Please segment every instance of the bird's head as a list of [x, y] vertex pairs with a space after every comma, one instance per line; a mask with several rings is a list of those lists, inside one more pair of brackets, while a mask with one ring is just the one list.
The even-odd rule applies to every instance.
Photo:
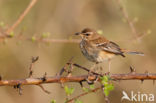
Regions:
[[80, 32], [74, 34], [77, 35], [81, 36], [82, 39], [86, 40], [90, 40], [94, 39], [98, 36], [97, 32], [93, 29], [87, 28], [84, 29]]

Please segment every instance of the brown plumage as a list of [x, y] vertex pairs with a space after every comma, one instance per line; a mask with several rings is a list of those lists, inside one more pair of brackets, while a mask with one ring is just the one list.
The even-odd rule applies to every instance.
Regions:
[[114, 56], [119, 55], [123, 57], [125, 57], [124, 53], [134, 54], [143, 55], [143, 53], [142, 52], [130, 51], [121, 49], [120, 46], [113, 42], [108, 40], [104, 37], [100, 35], [94, 30], [89, 28], [85, 28], [85, 29], [81, 31], [83, 32], [76, 33], [76, 35], [80, 35], [82, 39], [82, 41], [80, 43], [80, 48], [84, 56], [89, 60], [93, 62], [99, 63], [105, 61], [105, 60], [109, 60], [114, 57]]

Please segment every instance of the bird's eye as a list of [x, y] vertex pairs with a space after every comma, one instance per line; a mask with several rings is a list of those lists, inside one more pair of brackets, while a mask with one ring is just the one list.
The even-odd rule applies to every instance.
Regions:
[[91, 34], [88, 33], [84, 35], [88, 36]]

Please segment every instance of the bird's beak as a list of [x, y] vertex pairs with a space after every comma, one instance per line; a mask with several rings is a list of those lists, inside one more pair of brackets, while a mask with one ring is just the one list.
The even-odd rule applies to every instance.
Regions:
[[79, 35], [83, 33], [80, 32], [76, 32], [78, 33], [75, 33], [75, 35]]

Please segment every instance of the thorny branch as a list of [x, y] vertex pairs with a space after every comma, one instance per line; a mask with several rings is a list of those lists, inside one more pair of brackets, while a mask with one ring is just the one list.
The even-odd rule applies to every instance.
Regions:
[[[12, 86], [20, 84], [21, 85], [35, 85], [49, 83], [57, 83], [74, 82], [79, 82], [77, 83], [84, 81], [86, 81], [87, 76], [90, 81], [94, 81], [97, 77], [97, 75], [102, 76], [102, 74], [96, 73], [92, 71], [93, 75], [88, 76], [88, 74], [86, 75], [72, 76], [68, 77], [70, 76], [58, 76], [48, 77], [44, 77], [45, 78], [43, 81], [43, 77], [36, 78], [28, 78], [24, 79], [10, 80], [4, 80], [1, 78], [0, 82], [0, 86]], [[143, 73], [129, 72], [131, 73], [117, 74], [109, 74], [110, 78], [115, 81], [118, 80], [156, 80], [156, 73], [151, 73], [145, 72], [147, 73]], [[89, 70], [89, 69], [74, 63], [73, 62], [73, 66], [75, 66], [88, 72]]]
[[[23, 85], [36, 85], [40, 84], [53, 83], [59, 83], [72, 82], [76, 82], [78, 83], [82, 81], [86, 81], [87, 76], [90, 81], [94, 81], [96, 79], [96, 75], [93, 75], [88, 77], [88, 75], [79, 75], [81, 76], [77, 76], [67, 77], [68, 76], [60, 77], [46, 77], [46, 79], [44, 82], [42, 77], [36, 78], [28, 78], [24, 79], [10, 80], [3, 80], [3, 78], [0, 82], [0, 86], [12, 86], [20, 84]], [[134, 73], [136, 74], [130, 73], [126, 73], [124, 74], [110, 74], [110, 78], [115, 81], [120, 80], [156, 80], [156, 73], [148, 73], [150, 74], [142, 73]]]
[[[105, 75], [109, 75], [110, 79], [114, 81], [121, 80], [141, 80], [142, 83], [145, 80], [156, 80], [156, 73], [148, 73], [147, 71], [144, 73], [136, 73], [135, 69], [131, 67], [130, 68], [130, 73], [120, 74], [106, 74], [108, 73], [103, 74], [97, 73], [93, 71], [91, 71], [92, 75], [87, 74], [85, 75], [74, 76], [70, 75], [69, 77], [69, 75], [73, 69], [76, 69], [73, 67], [78, 67], [76, 68], [81, 69], [87, 72], [89, 72], [89, 68], [84, 67], [79, 65], [80, 64], [73, 63], [71, 62], [72, 58], [71, 58], [61, 70], [58, 75], [51, 77], [47, 77], [46, 72], [43, 77], [36, 78], [32, 77], [32, 65], [30, 66], [31, 70], [30, 68], [29, 78], [22, 79], [10, 80], [3, 80], [1, 76], [0, 82], [0, 86], [12, 86], [16, 89], [17, 89], [20, 95], [22, 94], [22, 90], [21, 86], [26, 85], [38, 85], [44, 92], [49, 94], [50, 92], [45, 89], [41, 84], [52, 83], [60, 83], [62, 84], [67, 82], [71, 82], [80, 83], [82, 87], [82, 82], [88, 82], [87, 79], [90, 81], [92, 81], [94, 84], [94, 81], [99, 81], [100, 83], [100, 77]], [[71, 103], [74, 100], [82, 96], [86, 95], [90, 93], [95, 92], [100, 89], [104, 89], [101, 87], [103, 86], [96, 88], [87, 92], [81, 94], [68, 100], [67, 103]], [[32, 57], [32, 64], [36, 62], [38, 59], [38, 57], [34, 57], [33, 59]], [[111, 102], [107, 99], [109, 98], [105, 96], [105, 101], [106, 103], [110, 103]], [[67, 74], [67, 76], [62, 76], [62, 75], [65, 71]]]

